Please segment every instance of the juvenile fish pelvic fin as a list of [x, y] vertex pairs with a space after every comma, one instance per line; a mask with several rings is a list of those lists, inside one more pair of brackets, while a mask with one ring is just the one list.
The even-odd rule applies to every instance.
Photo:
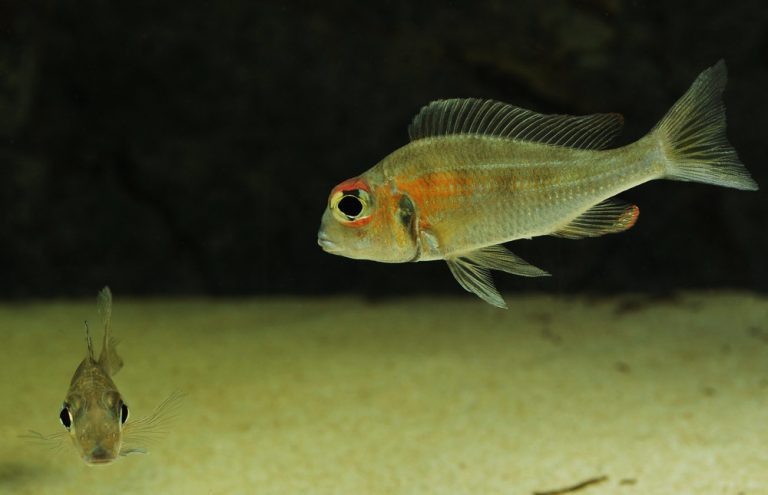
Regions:
[[530, 277], [549, 276], [547, 272], [532, 265], [513, 254], [501, 245], [482, 248], [474, 251], [463, 253], [457, 253], [445, 259], [451, 272], [462, 287], [469, 292], [473, 293], [490, 304], [503, 309], [508, 307], [493, 283], [490, 271], [497, 270], [512, 274]]
[[596, 237], [611, 233], [618, 233], [629, 229], [635, 224], [639, 215], [639, 208], [635, 205], [625, 203], [612, 199], [608, 199], [594, 206], [560, 229], [550, 235], [570, 239], [580, 239], [586, 237]]
[[686, 93], [678, 100], [654, 129], [651, 135], [657, 138], [661, 152], [666, 162], [665, 179], [700, 182], [745, 190], [757, 190], [758, 186], [740, 160], [735, 150], [727, 140], [725, 106], [722, 100], [722, 94], [727, 81], [727, 69], [724, 61], [720, 60], [713, 66], [703, 71], [697, 78]]

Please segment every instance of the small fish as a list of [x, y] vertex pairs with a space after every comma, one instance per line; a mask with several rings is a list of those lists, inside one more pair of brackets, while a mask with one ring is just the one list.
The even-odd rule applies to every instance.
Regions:
[[[86, 322], [86, 335], [87, 355], [75, 371], [59, 415], [60, 420], [82, 459], [89, 464], [105, 464], [114, 461], [117, 457], [137, 453], [146, 453], [145, 448], [131, 445], [132, 440], [145, 441], [153, 434], [163, 433], [161, 428], [169, 418], [167, 414], [178, 404], [182, 394], [174, 393], [158, 406], [151, 415], [128, 423], [130, 409], [111, 378], [123, 367], [123, 362], [116, 351], [116, 341], [110, 336], [112, 305], [112, 293], [106, 286], [98, 295], [98, 306], [104, 325], [104, 333], [100, 355], [96, 360], [89, 330]], [[56, 442], [57, 447], [61, 436], [57, 434], [46, 436], [31, 431], [27, 438], [48, 443]]]
[[395, 151], [360, 176], [342, 182], [331, 191], [318, 234], [318, 245], [331, 254], [390, 263], [444, 260], [461, 286], [494, 306], [507, 307], [493, 284], [490, 269], [529, 277], [549, 275], [509, 252], [502, 244], [509, 241], [546, 235], [575, 239], [620, 232], [633, 227], [638, 217], [639, 207], [612, 199], [616, 194], [653, 179], [695, 181], [746, 190], [758, 189], [726, 138], [725, 106], [720, 98], [728, 78], [723, 60], [701, 73], [683, 97], [679, 99], [652, 131], [636, 142], [620, 148], [607, 149], [624, 124], [620, 114], [598, 114], [585, 116], [545, 115], [491, 100], [471, 99], [437, 100], [422, 108], [409, 127], [411, 142]]

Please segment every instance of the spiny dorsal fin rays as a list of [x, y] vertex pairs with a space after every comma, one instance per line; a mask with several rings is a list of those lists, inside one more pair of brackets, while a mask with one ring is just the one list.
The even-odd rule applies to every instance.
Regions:
[[437, 100], [422, 108], [409, 127], [409, 134], [412, 141], [424, 138], [459, 134], [491, 136], [509, 139], [582, 149], [602, 149], [608, 146], [621, 131], [623, 120], [620, 114], [598, 114], [582, 116], [552, 115], [541, 114], [496, 101], [469, 98], [463, 99]]
[[90, 333], [89, 326], [87, 321], [84, 322], [85, 328], [86, 339], [87, 351], [87, 356], [91, 361], [95, 361], [95, 356], [94, 356], [92, 339]]
[[503, 271], [507, 273], [530, 277], [545, 276], [549, 275], [546, 271], [539, 269], [513, 254], [501, 245], [490, 246], [466, 253], [457, 253], [445, 259], [452, 273], [460, 285], [466, 290], [475, 294], [487, 302], [500, 308], [507, 309], [506, 304], [496, 288], [490, 274], [490, 270]]
[[571, 239], [578, 239], [586, 237], [595, 237], [607, 234], [620, 232], [631, 228], [635, 223], [639, 214], [639, 208], [634, 205], [625, 203], [612, 199], [608, 199], [594, 206], [551, 235]]

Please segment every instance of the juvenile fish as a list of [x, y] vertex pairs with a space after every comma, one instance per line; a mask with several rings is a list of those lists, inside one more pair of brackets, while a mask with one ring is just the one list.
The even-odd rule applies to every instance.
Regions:
[[[100, 354], [96, 360], [89, 330], [86, 323], [86, 336], [87, 354], [74, 373], [59, 415], [60, 420], [82, 459], [88, 464], [105, 464], [113, 461], [119, 456], [147, 452], [143, 447], [129, 445], [131, 438], [146, 440], [147, 434], [161, 433], [158, 427], [168, 418], [165, 414], [177, 404], [181, 394], [173, 394], [150, 415], [128, 424], [129, 407], [111, 378], [123, 367], [123, 362], [116, 351], [116, 341], [110, 336], [112, 305], [112, 293], [106, 286], [98, 295], [98, 306], [104, 326], [104, 333]], [[45, 437], [35, 433], [37, 440], [52, 440], [57, 436]]]
[[497, 307], [507, 307], [493, 284], [490, 269], [525, 276], [549, 275], [509, 252], [502, 244], [511, 240], [547, 235], [576, 239], [620, 232], [633, 227], [638, 217], [639, 207], [612, 199], [614, 195], [650, 180], [663, 179], [700, 182], [746, 190], [758, 188], [726, 139], [725, 107], [720, 98], [728, 77], [723, 60], [701, 73], [684, 96], [677, 101], [662, 120], [645, 137], [625, 147], [606, 149], [622, 129], [623, 120], [620, 114], [598, 114], [585, 116], [545, 115], [491, 100], [471, 99], [438, 100], [422, 108], [409, 127], [411, 142], [390, 154], [364, 174], [340, 183], [331, 191], [318, 234], [318, 243], [325, 251], [345, 257], [391, 263], [444, 260], [461, 286]]

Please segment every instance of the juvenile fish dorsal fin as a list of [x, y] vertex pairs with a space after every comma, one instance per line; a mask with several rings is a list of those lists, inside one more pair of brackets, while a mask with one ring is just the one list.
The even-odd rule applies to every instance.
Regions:
[[620, 114], [612, 113], [575, 116], [552, 114], [542, 114], [497, 101], [469, 98], [460, 99], [436, 100], [422, 108], [409, 127], [409, 134], [412, 141], [424, 138], [459, 134], [490, 136], [581, 149], [602, 149], [608, 146], [620, 132], [623, 125], [623, 118]]
[[452, 273], [461, 286], [466, 290], [475, 294], [487, 302], [500, 308], [507, 309], [506, 304], [494, 284], [489, 270], [497, 270], [512, 274], [531, 277], [548, 276], [547, 272], [528, 263], [515, 255], [502, 246], [498, 245], [483, 248], [466, 253], [460, 253], [447, 258], [446, 261]]
[[95, 361], [95, 357], [94, 355], [92, 339], [90, 333], [89, 326], [87, 320], [84, 322], [85, 328], [86, 341], [87, 351], [87, 356], [91, 361]]
[[110, 336], [111, 325], [112, 303], [112, 295], [109, 287], [105, 287], [98, 293], [97, 302], [98, 311], [102, 318], [104, 329], [103, 343], [98, 362], [113, 376], [122, 368], [123, 364], [122, 358], [117, 354], [116, 350], [117, 340]]
[[635, 205], [625, 203], [612, 199], [608, 199], [592, 207], [561, 229], [550, 235], [572, 239], [578, 239], [586, 237], [596, 237], [611, 233], [616, 233], [629, 229], [635, 224], [639, 214], [639, 208]]

